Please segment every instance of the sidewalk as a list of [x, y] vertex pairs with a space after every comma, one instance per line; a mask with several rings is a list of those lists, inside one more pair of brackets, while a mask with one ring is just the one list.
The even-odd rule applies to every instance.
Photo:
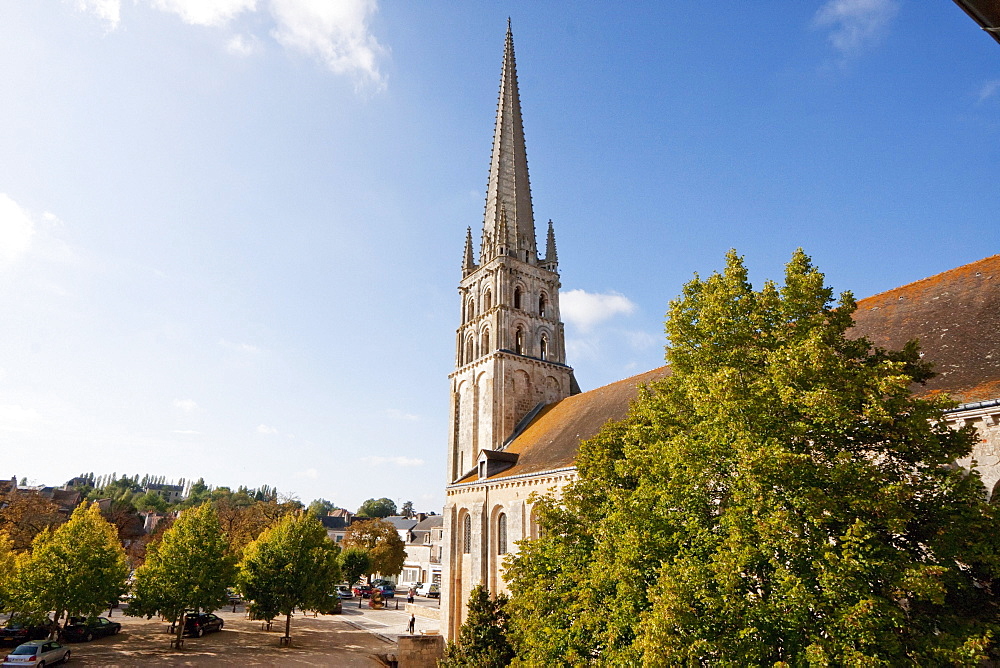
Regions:
[[416, 617], [415, 634], [439, 632], [440, 623], [436, 616], [438, 609], [417, 605], [407, 606], [404, 601], [399, 601], [399, 609], [395, 609], [395, 600], [387, 608], [379, 610], [369, 608], [365, 599], [359, 610], [357, 599], [347, 599], [344, 603], [341, 619], [355, 628], [365, 630], [390, 642], [395, 643], [399, 635], [407, 635], [411, 612], [405, 610], [408, 606]]

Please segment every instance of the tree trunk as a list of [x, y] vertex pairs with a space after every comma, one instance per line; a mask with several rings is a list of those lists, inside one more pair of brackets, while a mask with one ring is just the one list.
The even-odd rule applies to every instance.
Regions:
[[186, 619], [186, 611], [182, 610], [180, 614], [179, 621], [176, 632], [177, 634], [175, 641], [175, 647], [179, 649], [183, 647], [183, 636]]
[[285, 640], [286, 644], [290, 644], [290, 629], [291, 611], [286, 616], [285, 636]]

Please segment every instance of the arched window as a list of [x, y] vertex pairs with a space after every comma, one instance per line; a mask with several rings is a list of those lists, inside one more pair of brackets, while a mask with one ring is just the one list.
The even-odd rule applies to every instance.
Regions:
[[474, 358], [474, 345], [473, 338], [469, 337], [467, 341], [466, 348], [466, 356], [465, 363], [470, 363]]
[[497, 519], [497, 554], [502, 555], [507, 553], [507, 519], [505, 513], [500, 513]]
[[482, 336], [482, 343], [481, 348], [482, 354], [488, 354], [490, 351], [490, 337], [489, 330], [484, 330]]
[[462, 552], [469, 555], [471, 552], [472, 532], [471, 527], [471, 516], [467, 514], [462, 518]]
[[543, 334], [540, 339], [540, 359], [545, 360], [547, 359], [548, 349], [548, 340], [547, 335]]
[[475, 310], [474, 299], [470, 297], [467, 303], [466, 318], [467, 321], [471, 321], [475, 316]]
[[524, 334], [522, 328], [518, 327], [515, 333], [515, 340], [514, 345], [516, 354], [524, 354]]
[[492, 297], [490, 289], [487, 288], [483, 296], [483, 312], [487, 311], [492, 308]]
[[539, 316], [544, 318], [546, 314], [547, 300], [546, 296], [543, 294], [539, 297], [539, 301], [538, 310]]
[[513, 299], [513, 307], [517, 309], [521, 309], [522, 293], [520, 286], [515, 287]]

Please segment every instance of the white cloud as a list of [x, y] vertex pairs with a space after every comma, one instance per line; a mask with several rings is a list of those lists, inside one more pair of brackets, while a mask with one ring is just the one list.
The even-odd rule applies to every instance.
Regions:
[[13, 263], [21, 258], [29, 250], [35, 231], [35, 224], [27, 212], [6, 194], [0, 193], [0, 266]]
[[565, 291], [560, 296], [560, 308], [563, 319], [584, 331], [588, 331], [597, 325], [617, 315], [629, 315], [635, 311], [636, 305], [625, 296], [615, 292], [603, 293], [589, 293], [581, 289]]
[[978, 101], [981, 103], [994, 96], [1000, 91], [1000, 79], [996, 79], [985, 82], [979, 90], [979, 96]]
[[176, 399], [172, 402], [173, 406], [185, 412], [189, 413], [194, 411], [198, 408], [198, 404], [194, 400], [190, 399]]
[[386, 409], [385, 414], [391, 419], [409, 421], [417, 421], [420, 419], [419, 415], [404, 412], [398, 409]]
[[30, 432], [41, 417], [34, 409], [25, 408], [19, 405], [0, 405], [0, 430], [12, 432]]
[[420, 459], [403, 457], [403, 456], [390, 457], [374, 456], [360, 458], [359, 460], [373, 467], [386, 464], [390, 464], [403, 468], [424, 466], [424, 460]]
[[257, 432], [263, 434], [278, 434], [278, 430], [275, 428], [264, 424], [260, 424], [256, 429]]
[[385, 51], [368, 29], [368, 19], [377, 9], [376, 0], [271, 0], [270, 9], [277, 24], [272, 34], [277, 41], [287, 48], [318, 58], [332, 73], [354, 75], [380, 88], [385, 85], [376, 60]]
[[245, 57], [249, 56], [257, 52], [260, 48], [259, 40], [253, 35], [245, 35], [239, 34], [230, 38], [227, 43], [226, 48], [228, 52], [236, 56]]
[[78, 10], [90, 13], [94, 15], [105, 22], [109, 31], [113, 31], [117, 29], [120, 24], [120, 0], [77, 0], [76, 5]]
[[304, 477], [310, 479], [319, 479], [319, 471], [315, 468], [309, 468], [305, 470], [295, 474], [299, 477]]
[[184, 22], [193, 25], [218, 27], [224, 25], [240, 14], [247, 11], [252, 12], [256, 10], [256, 0], [152, 0], [152, 6], [157, 9], [178, 15]]
[[898, 0], [828, 0], [817, 12], [814, 18], [814, 25], [820, 28], [830, 29], [828, 39], [832, 46], [847, 57], [855, 55], [863, 49], [877, 41], [884, 30], [898, 12]]
[[232, 342], [224, 339], [219, 339], [219, 345], [229, 349], [248, 354], [257, 354], [260, 352], [260, 348], [252, 344]]

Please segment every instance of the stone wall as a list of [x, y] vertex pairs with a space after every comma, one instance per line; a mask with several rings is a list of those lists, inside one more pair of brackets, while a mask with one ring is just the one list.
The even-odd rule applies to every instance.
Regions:
[[404, 635], [398, 637], [398, 646], [396, 658], [398, 668], [437, 668], [437, 661], [443, 657], [445, 644], [444, 638], [439, 635]]

